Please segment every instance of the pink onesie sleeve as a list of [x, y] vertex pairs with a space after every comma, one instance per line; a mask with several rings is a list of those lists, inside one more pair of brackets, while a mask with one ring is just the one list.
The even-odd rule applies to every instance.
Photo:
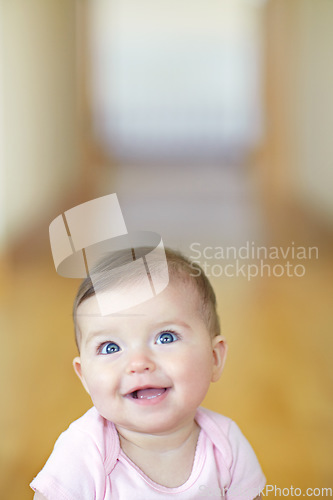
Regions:
[[266, 480], [256, 456], [251, 446], [238, 427], [232, 420], [229, 429], [228, 437], [232, 452], [232, 460], [230, 470], [231, 479], [226, 494], [227, 500], [238, 500], [253, 499], [258, 496], [265, 485]]
[[31, 488], [45, 496], [47, 500], [92, 500], [96, 498], [104, 498], [106, 485], [105, 457], [106, 451], [103, 446], [104, 440], [103, 422], [100, 417], [96, 416], [94, 409], [91, 409], [80, 419], [71, 424], [67, 430], [60, 435], [49, 458], [44, 467], [31, 483]]

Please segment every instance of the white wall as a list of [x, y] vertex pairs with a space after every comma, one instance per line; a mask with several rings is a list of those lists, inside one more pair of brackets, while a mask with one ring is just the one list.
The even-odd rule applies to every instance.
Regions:
[[207, 5], [205, 0], [97, 0], [90, 3], [91, 11], [95, 128], [105, 148], [115, 157], [121, 158], [189, 156], [206, 158], [213, 153], [219, 157], [227, 149], [247, 151], [257, 145], [262, 133], [261, 62], [260, 2], [252, 0], [210, 0]]
[[64, 0], [0, 0], [0, 31], [2, 38], [0, 58], [2, 81], [2, 103], [1, 116], [4, 127], [0, 129], [3, 161], [0, 165], [1, 189], [0, 202], [4, 208], [4, 219], [0, 224], [0, 242], [9, 242], [24, 229], [43, 219], [61, 197], [74, 186], [78, 176], [77, 155], [77, 128], [76, 105], [75, 3]]
[[5, 198], [4, 181], [4, 117], [2, 112], [4, 105], [3, 82], [3, 53], [2, 49], [3, 45], [2, 41], [3, 39], [3, 25], [1, 22], [1, 16], [2, 12], [0, 9], [0, 254], [3, 248], [5, 236], [5, 203], [4, 196]]
[[294, 113], [293, 122], [295, 142], [295, 160], [294, 191], [300, 201], [333, 225], [333, 66], [332, 61], [333, 39], [333, 2], [328, 0], [300, 0], [298, 4], [298, 23], [295, 27], [298, 58], [295, 62], [296, 66], [296, 78], [294, 90]]

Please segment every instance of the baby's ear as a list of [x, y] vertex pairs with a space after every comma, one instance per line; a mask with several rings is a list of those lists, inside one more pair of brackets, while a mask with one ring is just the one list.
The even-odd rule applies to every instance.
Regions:
[[213, 357], [213, 365], [212, 376], [211, 381], [214, 382], [218, 381], [222, 373], [224, 366], [226, 358], [227, 352], [227, 345], [225, 340], [220, 334], [212, 339]]
[[81, 361], [80, 357], [75, 357], [73, 360], [73, 364], [74, 370], [77, 375], [81, 381], [82, 384], [88, 394], [90, 395], [90, 393], [84, 377], [82, 373], [82, 370]]

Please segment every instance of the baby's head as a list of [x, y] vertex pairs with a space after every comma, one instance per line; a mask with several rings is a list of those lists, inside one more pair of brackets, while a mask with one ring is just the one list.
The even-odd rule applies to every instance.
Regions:
[[[84, 301], [95, 295], [95, 292], [102, 293], [108, 290], [118, 288], [123, 290], [132, 286], [140, 286], [140, 278], [134, 269], [122, 267], [133, 262], [133, 249], [126, 249], [121, 251], [110, 253], [99, 262], [92, 271], [94, 275], [94, 282], [88, 277], [81, 283], [74, 301], [73, 314], [75, 333], [75, 341], [80, 352], [81, 333], [77, 321], [77, 310]], [[195, 295], [198, 300], [198, 306], [209, 332], [212, 337], [220, 335], [220, 326], [215, 293], [207, 277], [199, 265], [193, 263], [179, 252], [166, 248], [165, 253], [168, 265], [169, 283], [180, 287], [186, 287], [189, 294]], [[150, 261], [150, 267], [157, 276], [164, 271], [165, 261], [163, 257], [163, 251], [154, 253], [154, 257]], [[153, 249], [149, 247], [140, 247], [135, 249], [136, 256], [145, 255]]]
[[[216, 382], [222, 373], [226, 352], [226, 346], [220, 332], [214, 292], [206, 276], [178, 253], [167, 249], [166, 253], [169, 275], [169, 283], [165, 289], [152, 298], [144, 301], [134, 300], [134, 305], [115, 314], [101, 315], [95, 293], [104, 294], [104, 298], [111, 304], [118, 302], [120, 296], [130, 295], [139, 300], [142, 293], [142, 277], [132, 270], [133, 255], [131, 250], [113, 253], [102, 260], [93, 271], [94, 286], [90, 278], [86, 278], [80, 286], [74, 305], [74, 318], [77, 342], [80, 356], [74, 359], [74, 368], [100, 414], [108, 420], [114, 422], [119, 432], [123, 429], [144, 433], [160, 433], [175, 429], [193, 419], [197, 408], [205, 397], [211, 381]], [[149, 272], [155, 277], [162, 276], [165, 269], [165, 257], [157, 252], [149, 262]], [[146, 255], [152, 248], [134, 249], [135, 256]]]

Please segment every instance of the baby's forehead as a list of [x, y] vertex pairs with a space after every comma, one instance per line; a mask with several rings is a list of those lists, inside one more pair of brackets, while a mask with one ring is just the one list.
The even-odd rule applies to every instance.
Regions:
[[[129, 268], [122, 271], [118, 270], [117, 274], [112, 273], [110, 276], [107, 271], [103, 276], [100, 275], [96, 278], [93, 277], [92, 282], [95, 294], [101, 293], [109, 291], [122, 293], [124, 291], [129, 291], [133, 289], [143, 292], [147, 286], [147, 276], [140, 273], [133, 273]], [[150, 280], [154, 289], [153, 294], [158, 295], [157, 290], [163, 291], [163, 288], [172, 287], [181, 291], [187, 290], [185, 291], [191, 295], [196, 295], [202, 299], [200, 288], [195, 278], [190, 275], [182, 269], [169, 267], [168, 278], [165, 283], [165, 275], [159, 275], [159, 262], [156, 262], [157, 267], [154, 273], [153, 279]]]
[[[114, 314], [124, 318], [132, 309], [138, 308], [142, 305], [147, 304], [147, 307], [143, 307], [144, 312], [139, 311], [140, 315], [147, 314], [151, 311], [167, 302], [175, 305], [184, 304], [190, 304], [199, 309], [203, 301], [199, 293], [197, 288], [191, 281], [178, 276], [171, 276], [168, 285], [158, 293], [147, 293], [146, 287], [139, 282], [125, 281], [119, 284], [114, 284], [97, 291], [88, 298], [82, 301], [77, 310], [76, 319], [79, 320], [84, 317], [93, 317], [106, 316]], [[103, 309], [100, 307], [102, 300], [106, 303], [109, 302], [112, 306], [109, 313], [103, 313]]]
[[[161, 259], [157, 254], [153, 259], [149, 259], [149, 271], [142, 273], [133, 265], [124, 265], [123, 259], [116, 267], [114, 260], [108, 258], [93, 270], [94, 276], [90, 276], [82, 282], [76, 297], [73, 310], [74, 322], [77, 344], [80, 336], [78, 322], [87, 306], [87, 302], [96, 300], [96, 296], [109, 290], [117, 293], [121, 291], [129, 292], [135, 287], [141, 294], [140, 287], [145, 282], [146, 288], [148, 279], [154, 285], [156, 276], [165, 280], [165, 258]], [[187, 306], [194, 306], [206, 324], [210, 331], [215, 333], [219, 331], [219, 323], [216, 311], [216, 301], [214, 292], [202, 270], [198, 273], [185, 258], [171, 251], [166, 251], [167, 259], [169, 284], [159, 288], [167, 290], [170, 286], [178, 291], [178, 303]], [[157, 299], [161, 294], [155, 292], [159, 287], [149, 287], [150, 297]]]
[[[127, 328], [135, 323], [138, 325], [152, 328], [152, 326], [166, 327], [172, 324], [177, 325], [182, 323], [187, 324], [190, 318], [199, 320], [199, 316], [206, 325], [204, 310], [202, 306], [203, 302], [198, 292], [197, 287], [188, 280], [178, 279], [171, 279], [165, 290], [158, 294], [150, 300], [140, 302], [132, 307], [123, 309], [115, 313], [109, 315], [103, 316], [99, 308], [96, 294], [83, 301], [77, 309], [76, 322], [77, 342], [80, 344], [83, 338], [87, 340], [90, 331], [105, 331], [105, 328], [114, 331], [122, 331], [125, 324]], [[112, 287], [108, 289], [110, 300], [117, 300], [118, 295], [126, 295], [131, 285], [128, 283], [121, 286]], [[140, 286], [136, 285], [137, 290], [140, 294]]]

